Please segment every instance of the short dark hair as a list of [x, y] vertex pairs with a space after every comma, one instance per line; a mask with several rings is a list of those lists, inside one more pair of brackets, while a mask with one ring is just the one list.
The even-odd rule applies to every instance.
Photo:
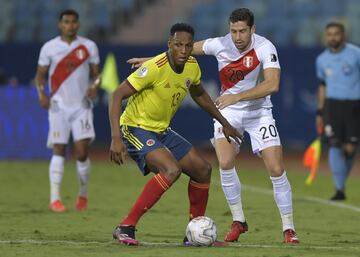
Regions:
[[254, 25], [254, 14], [247, 8], [238, 8], [240, 9], [236, 9], [230, 14], [229, 18], [229, 22], [234, 23], [240, 21], [245, 21], [250, 28]]
[[195, 33], [193, 27], [191, 25], [184, 23], [177, 23], [173, 25], [170, 30], [170, 35], [173, 36], [174, 36], [176, 32], [187, 32], [191, 34], [193, 38]]
[[59, 16], [59, 21], [61, 21], [63, 17], [63, 16], [67, 15], [71, 15], [76, 17], [76, 20], [79, 20], [79, 16], [78, 12], [72, 9], [68, 9], [63, 11], [62, 11]]
[[328, 23], [327, 22], [326, 28], [325, 26], [326, 30], [331, 27], [336, 27], [340, 29], [342, 33], [345, 33], [345, 27], [343, 23], [336, 21], [332, 21]]

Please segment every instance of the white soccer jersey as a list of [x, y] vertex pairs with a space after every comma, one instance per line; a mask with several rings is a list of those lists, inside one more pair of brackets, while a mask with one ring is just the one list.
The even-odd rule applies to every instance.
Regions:
[[[280, 67], [275, 46], [267, 39], [256, 34], [252, 35], [250, 48], [242, 53], [241, 54], [234, 44], [229, 33], [223, 37], [212, 38], [208, 39], [204, 42], [203, 49], [204, 53], [208, 55], [213, 55], [217, 58], [218, 64], [219, 75], [221, 83], [221, 94], [234, 94], [253, 88], [259, 83], [262, 78], [262, 70], [268, 68], [280, 68]], [[239, 110], [255, 109], [263, 107], [273, 107], [269, 96], [267, 96], [259, 99], [246, 101], [240, 101], [235, 104], [228, 107], [232, 109]]]
[[60, 36], [59, 36], [45, 43], [41, 49], [38, 64], [42, 66], [49, 66], [49, 85], [52, 98], [58, 102], [60, 106], [73, 107], [81, 105], [85, 97], [85, 94], [90, 84], [89, 68], [89, 64], [99, 64], [99, 59], [98, 48], [94, 42], [86, 38], [79, 36], [70, 44], [62, 40]]

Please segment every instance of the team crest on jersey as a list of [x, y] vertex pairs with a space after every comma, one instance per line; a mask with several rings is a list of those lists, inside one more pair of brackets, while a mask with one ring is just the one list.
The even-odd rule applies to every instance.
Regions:
[[155, 140], [153, 139], [149, 139], [146, 141], [146, 145], [149, 146], [153, 146], [155, 144]]
[[76, 54], [77, 58], [81, 60], [85, 58], [85, 53], [83, 49], [80, 49], [76, 51]]
[[245, 56], [243, 60], [243, 65], [248, 68], [252, 67], [253, 63], [253, 57], [251, 56]]
[[186, 87], [189, 88], [191, 86], [192, 82], [193, 81], [189, 78], [187, 78], [185, 82]]
[[148, 69], [145, 67], [140, 67], [137, 73], [138, 75], [138, 76], [142, 78], [146, 76], [148, 72]]

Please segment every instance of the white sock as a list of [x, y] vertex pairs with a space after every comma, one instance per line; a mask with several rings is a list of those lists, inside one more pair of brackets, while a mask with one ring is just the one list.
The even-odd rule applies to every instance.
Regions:
[[222, 188], [232, 214], [233, 220], [235, 221], [245, 222], [245, 218], [244, 213], [242, 208], [241, 195], [241, 184], [238, 176], [236, 172], [235, 168], [233, 168], [228, 170], [220, 169], [221, 182]]
[[64, 168], [65, 158], [61, 156], [57, 155], [53, 155], [50, 162], [49, 169], [50, 190], [50, 203], [51, 203], [57, 200], [61, 200], [60, 193], [60, 189], [63, 176], [64, 172]]
[[273, 185], [274, 198], [280, 213], [282, 221], [283, 228], [283, 232], [284, 231], [288, 229], [293, 229], [294, 231], [293, 215], [292, 200], [292, 192], [290, 184], [287, 178], [286, 171], [284, 171], [284, 173], [279, 177], [270, 177], [271, 180]]
[[91, 163], [89, 158], [88, 158], [83, 162], [77, 161], [76, 165], [77, 169], [77, 172], [79, 180], [80, 187], [79, 196], [87, 197], [87, 187], [89, 178], [90, 170]]

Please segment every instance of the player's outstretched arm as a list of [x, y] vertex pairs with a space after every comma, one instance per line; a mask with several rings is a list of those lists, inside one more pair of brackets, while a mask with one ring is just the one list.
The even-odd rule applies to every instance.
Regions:
[[203, 47], [205, 40], [201, 40], [203, 41], [198, 41], [194, 43], [192, 53], [190, 54], [195, 55], [201, 55], [205, 54], [203, 50]]
[[122, 140], [122, 136], [119, 123], [120, 117], [122, 113], [122, 101], [127, 98], [136, 93], [136, 91], [130, 84], [126, 79], [125, 81], [121, 83], [119, 87], [114, 91], [110, 98], [109, 105], [109, 118], [111, 130], [111, 137], [112, 139], [110, 149], [110, 160], [120, 165], [124, 162], [127, 154], [127, 149], [125, 145]]
[[139, 68], [142, 64], [148, 60], [149, 60], [154, 57], [133, 57], [135, 58], [128, 59], [126, 62], [129, 64], [131, 64], [131, 68], [133, 69], [135, 68]]
[[47, 75], [49, 67], [48, 66], [44, 66], [38, 65], [36, 74], [35, 79], [35, 83], [39, 100], [39, 102], [40, 106], [46, 109], [48, 109], [50, 104], [49, 97], [45, 94], [44, 90], [45, 80], [45, 76]]
[[226, 94], [222, 95], [215, 101], [216, 105], [219, 109], [223, 109], [228, 106], [236, 103], [240, 101], [253, 100], [268, 96], [278, 91], [280, 82], [280, 69], [276, 68], [269, 68], [264, 70], [264, 81], [252, 88], [248, 90], [243, 91], [237, 94]]
[[[130, 64], [132, 69], [138, 68], [145, 62], [154, 57], [135, 57], [127, 60], [127, 63]], [[194, 43], [193, 49], [191, 54], [196, 55], [202, 55], [204, 54], [203, 47], [205, 40], [201, 41], [199, 41]]]
[[243, 137], [236, 129], [231, 126], [229, 122], [225, 119], [216, 107], [212, 100], [208, 94], [203, 88], [201, 85], [196, 86], [192, 85], [189, 90], [191, 96], [196, 103], [204, 110], [210, 114], [210, 115], [221, 123], [223, 127], [223, 131], [226, 138], [227, 138], [228, 142], [231, 142], [230, 137], [234, 139], [239, 144], [243, 141]]

